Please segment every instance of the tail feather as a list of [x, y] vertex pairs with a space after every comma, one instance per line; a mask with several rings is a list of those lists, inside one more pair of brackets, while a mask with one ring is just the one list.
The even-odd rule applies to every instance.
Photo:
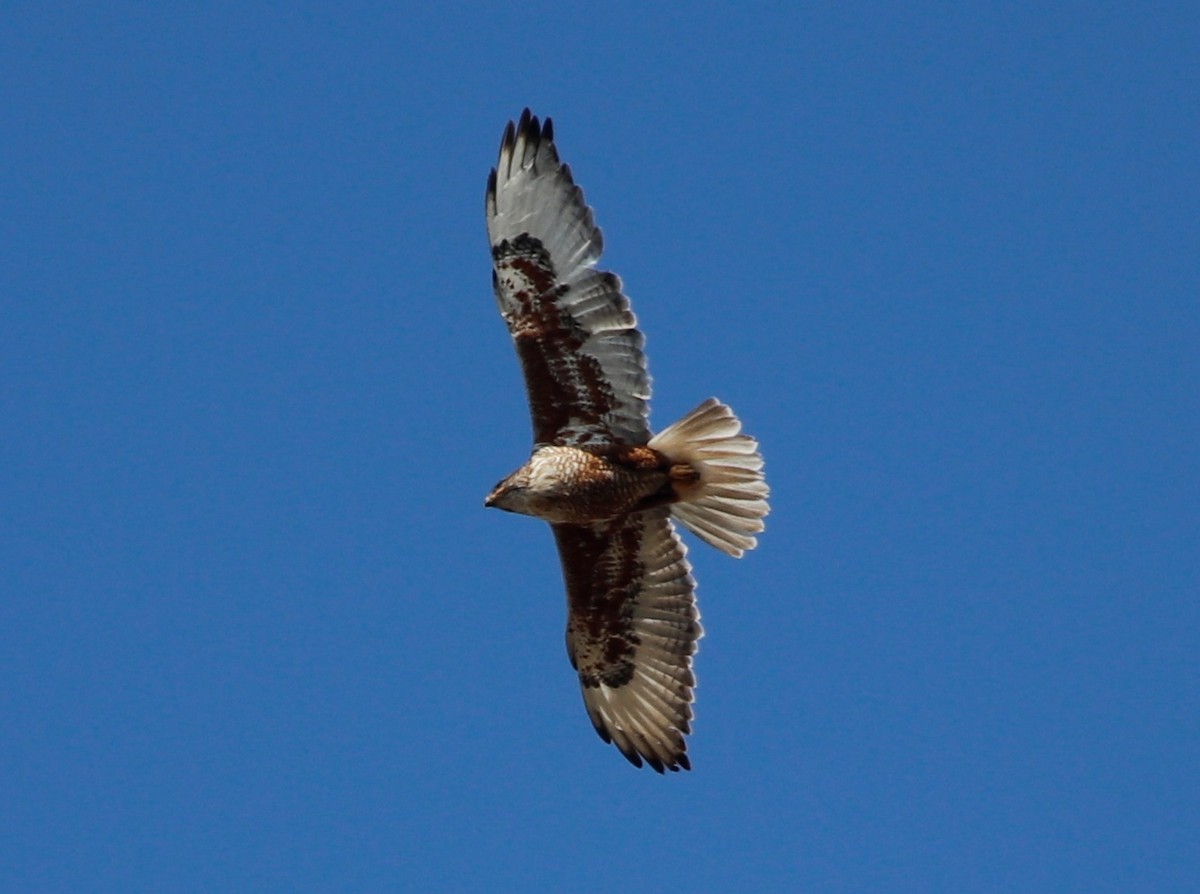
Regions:
[[652, 438], [648, 445], [664, 453], [672, 462], [688, 466], [698, 475], [697, 479], [682, 478], [674, 484], [678, 501], [670, 505], [672, 514], [686, 527], [712, 546], [737, 558], [758, 544], [754, 535], [764, 530], [763, 518], [770, 512], [767, 500], [769, 493], [763, 474], [763, 461], [754, 438], [741, 433], [741, 424], [731, 409], [714, 398], [710, 399]]

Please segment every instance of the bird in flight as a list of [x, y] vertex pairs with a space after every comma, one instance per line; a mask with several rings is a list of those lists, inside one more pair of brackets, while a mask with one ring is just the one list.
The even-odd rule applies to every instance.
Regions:
[[532, 417], [534, 446], [528, 462], [494, 486], [484, 505], [543, 519], [551, 525], [560, 556], [568, 599], [567, 652], [580, 680], [586, 710], [597, 732], [636, 766], [647, 764], [657, 771], [691, 769], [684, 738], [690, 731], [695, 680], [691, 664], [702, 631], [695, 599], [695, 583], [674, 520], [711, 545], [736, 558], [754, 547], [769, 506], [758, 442], [741, 432], [741, 423], [729, 408], [713, 397], [655, 436], [648, 425], [649, 378], [643, 350], [644, 340], [618, 276], [595, 268], [602, 252], [602, 235], [568, 166], [560, 161], [549, 117], [542, 123], [526, 109], [516, 124], [508, 122], [486, 190], [486, 222], [492, 252], [494, 293], [523, 369]]

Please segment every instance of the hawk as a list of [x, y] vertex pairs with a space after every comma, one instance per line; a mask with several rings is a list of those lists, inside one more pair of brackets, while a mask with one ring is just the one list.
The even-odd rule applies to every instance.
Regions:
[[649, 379], [643, 349], [644, 340], [617, 275], [596, 269], [602, 250], [602, 235], [568, 166], [560, 162], [549, 117], [542, 123], [526, 109], [516, 124], [508, 122], [486, 189], [485, 211], [493, 261], [493, 290], [523, 368], [532, 417], [534, 446], [529, 461], [495, 486], [484, 505], [537, 517], [550, 523], [560, 556], [568, 601], [567, 652], [580, 681], [586, 710], [597, 732], [637, 767], [647, 764], [657, 771], [691, 769], [684, 738], [690, 731], [694, 685], [692, 659], [702, 632], [686, 550], [672, 522], [676, 520], [707, 543], [736, 558], [754, 547], [768, 509], [762, 457], [730, 408], [711, 398], [655, 436], [648, 426]]

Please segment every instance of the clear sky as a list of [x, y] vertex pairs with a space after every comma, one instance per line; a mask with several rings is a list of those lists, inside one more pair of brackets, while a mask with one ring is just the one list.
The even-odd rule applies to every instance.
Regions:
[[[1200, 15], [1195, 4], [757, 3], [69, 4], [15, 0], [0, 16], [0, 889], [15, 892], [465, 891], [1166, 892], [1196, 890], [1200, 844]], [[546, 525], [482, 508], [487, 489], [528, 455], [529, 424], [517, 361], [492, 300], [482, 195], [504, 125], [525, 106], [554, 118], [559, 143], [606, 232], [605, 267], [621, 274], [647, 336], [658, 428], [712, 394], [729, 402], [764, 446], [774, 510], [759, 549], [738, 562], [690, 540], [704, 621], [691, 774], [638, 772], [592, 732], [563, 646], [564, 592]]]

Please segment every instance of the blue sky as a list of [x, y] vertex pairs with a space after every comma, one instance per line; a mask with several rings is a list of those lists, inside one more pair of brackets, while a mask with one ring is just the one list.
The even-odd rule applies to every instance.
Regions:
[[[0, 15], [0, 804], [0, 887], [8, 891], [774, 890], [841, 891], [1185, 891], [1200, 873], [1200, 474], [1200, 50], [1200, 13], [1185, 4], [661, 4], [340, 4], [77, 5], [15, 2]], [[764, 446], [774, 506], [760, 549], [737, 562], [691, 540], [704, 624], [691, 774], [637, 772], [591, 731], [563, 648], [564, 598], [551, 536], [540, 522], [482, 510], [486, 490], [527, 456], [530, 432], [518, 366], [490, 294], [482, 192], [505, 122], [526, 107], [555, 119], [559, 143], [606, 231], [605, 267], [621, 274], [647, 336], [658, 428], [711, 394], [730, 402]]]

